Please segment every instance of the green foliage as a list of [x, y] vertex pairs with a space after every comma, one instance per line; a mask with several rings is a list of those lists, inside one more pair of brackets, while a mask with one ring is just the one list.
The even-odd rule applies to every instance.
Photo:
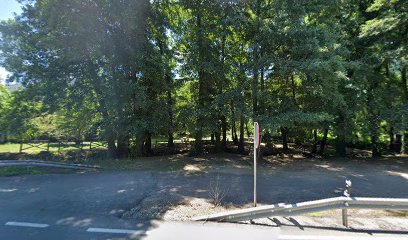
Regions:
[[203, 149], [202, 139], [211, 134], [215, 135], [218, 150], [221, 135], [226, 135], [226, 131], [240, 129], [240, 146], [242, 151], [244, 125], [259, 120], [266, 132], [274, 132], [278, 129], [295, 133], [329, 129], [331, 135], [335, 136], [339, 154], [345, 153], [345, 147], [357, 135], [372, 143], [373, 154], [389, 128], [401, 132], [407, 129], [406, 111], [408, 92], [406, 75], [407, 61], [407, 0], [379, 0], [367, 1], [347, 0], [335, 1], [315, 0], [311, 1], [261, 0], [240, 1], [196, 0], [159, 0], [89, 1], [39, 0], [25, 3], [22, 14], [0, 24], [1, 65], [14, 74], [7, 80], [23, 83], [24, 90], [11, 94], [0, 88], [0, 128], [22, 138], [57, 137], [80, 139], [96, 138], [108, 141], [111, 154], [117, 157], [125, 157], [133, 148], [138, 154], [150, 152], [151, 136], [167, 135], [170, 142], [174, 133], [193, 133], [196, 140], [195, 151], [199, 154]]

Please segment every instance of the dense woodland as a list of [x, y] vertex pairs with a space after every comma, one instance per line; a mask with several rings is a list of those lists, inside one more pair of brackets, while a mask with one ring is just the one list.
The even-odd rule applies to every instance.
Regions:
[[194, 140], [191, 145], [191, 154], [202, 154], [208, 141], [216, 151], [225, 151], [232, 142], [240, 152], [244, 152], [245, 139], [252, 134], [252, 123], [257, 120], [261, 126], [265, 149], [274, 148], [276, 142], [282, 143], [283, 151], [288, 150], [288, 141], [300, 145], [309, 143], [311, 154], [324, 154], [326, 145], [330, 143], [340, 157], [346, 155], [346, 147], [363, 147], [371, 150], [373, 156], [378, 156], [383, 152], [403, 152], [408, 141], [408, 88], [407, 83], [408, 1], [404, 0], [135, 0], [19, 0], [24, 5], [22, 14], [0, 24], [0, 64], [12, 73], [6, 81], [23, 85], [18, 91], [8, 91], [0, 85], [0, 130], [11, 140], [50, 138], [96, 139], [107, 141], [110, 155], [118, 158], [152, 153], [152, 137], [167, 137], [169, 150], [174, 148], [174, 141], [189, 133]]

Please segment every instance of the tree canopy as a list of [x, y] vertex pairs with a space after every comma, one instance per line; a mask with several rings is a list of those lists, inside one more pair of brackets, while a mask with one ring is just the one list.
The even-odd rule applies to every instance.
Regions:
[[[238, 152], [244, 152], [245, 133], [250, 136], [252, 122], [259, 121], [263, 129], [263, 137], [269, 147], [280, 137], [284, 151], [288, 149], [288, 141], [292, 140], [298, 144], [312, 142], [312, 153], [317, 153], [317, 143], [321, 143], [319, 152], [323, 155], [325, 146], [331, 138], [338, 155], [346, 155], [346, 147], [365, 143], [370, 146], [374, 157], [386, 150], [399, 151], [396, 142], [403, 148], [408, 139], [407, 122], [408, 102], [407, 73], [408, 2], [403, 0], [339, 0], [335, 1], [239, 0], [234, 1], [212, 0], [131, 0], [113, 1], [91, 0], [22, 0], [23, 11], [13, 19], [0, 22], [0, 64], [12, 73], [8, 81], [21, 83], [24, 87], [20, 91], [9, 93], [0, 87], [1, 129], [12, 129], [13, 124], [28, 125], [25, 119], [43, 117], [54, 119], [57, 127], [67, 135], [77, 139], [94, 138], [107, 141], [110, 154], [116, 158], [152, 153], [152, 136], [167, 136], [169, 148], [173, 148], [175, 135], [191, 134], [194, 139], [191, 152], [199, 155], [205, 151], [204, 139], [209, 137], [216, 151], [226, 150], [228, 140], [232, 140], [238, 147]], [[20, 135], [29, 130], [22, 128]]]

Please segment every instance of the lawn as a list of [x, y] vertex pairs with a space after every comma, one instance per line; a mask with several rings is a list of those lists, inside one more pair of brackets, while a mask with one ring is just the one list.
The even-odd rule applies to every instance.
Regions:
[[[20, 143], [4, 143], [0, 145], [0, 153], [16, 153], [20, 152]], [[32, 147], [27, 144], [23, 144], [23, 153], [38, 153], [42, 151], [47, 151], [47, 142], [37, 147]], [[76, 142], [64, 142], [60, 147], [61, 152], [69, 150], [78, 150], [79, 146], [74, 143]], [[162, 137], [152, 138], [152, 144], [155, 148], [157, 144], [163, 144], [167, 143], [167, 138]], [[49, 148], [49, 152], [58, 152], [59, 147], [59, 143], [55, 142], [56, 143], [50, 143]], [[107, 147], [97, 146], [102, 144], [102, 142], [92, 142], [92, 149], [103, 149]], [[81, 145], [84, 150], [89, 150], [91, 142], [83, 142]], [[180, 144], [181, 140], [177, 138], [173, 141]], [[191, 138], [188, 140], [192, 141], [195, 140]]]
[[47, 172], [42, 169], [38, 167], [28, 166], [26, 167], [1, 167], [0, 170], [0, 177], [18, 176], [22, 175], [41, 174], [45, 173]]
[[[20, 144], [18, 143], [3, 143], [5, 144], [0, 144], [0, 153], [16, 153], [20, 152]], [[27, 144], [23, 144], [23, 152], [26, 153], [38, 153], [42, 151], [47, 151], [48, 145], [47, 147], [47, 143], [45, 143], [37, 147], [31, 147], [31, 146]], [[77, 145], [73, 142], [67, 142], [63, 144], [61, 144], [60, 149], [61, 152], [69, 150], [78, 150], [79, 145]], [[59, 143], [50, 143], [49, 147], [49, 151], [52, 152], [58, 152], [59, 147]], [[92, 148], [95, 149], [103, 149], [104, 147], [99, 146], [95, 145], [97, 144], [101, 145], [101, 142], [92, 142]], [[84, 142], [81, 144], [83, 149], [89, 149], [90, 147], [90, 142]]]

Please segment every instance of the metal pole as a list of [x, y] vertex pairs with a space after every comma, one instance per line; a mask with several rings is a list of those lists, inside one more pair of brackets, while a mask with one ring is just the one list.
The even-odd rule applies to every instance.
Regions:
[[257, 122], [254, 122], [254, 137], [253, 141], [254, 161], [254, 207], [256, 207], [257, 203], [257, 181], [256, 183], [257, 177], [257, 148], [258, 142], [257, 144], [258, 138], [258, 130], [259, 126]]
[[[344, 196], [347, 197], [351, 197], [351, 188], [352, 184], [350, 179], [349, 181], [348, 178], [345, 182], [345, 191], [343, 193]], [[344, 208], [342, 210], [342, 222], [344, 227], [348, 228], [348, 217], [347, 210], [348, 209]], [[346, 201], [345, 203], [345, 207], [348, 207], [348, 203]]]
[[348, 228], [348, 220], [347, 209], [342, 209], [342, 222], [344, 227]]
[[255, 146], [254, 147], [254, 207], [256, 207], [257, 203], [257, 192], [256, 190], [257, 184], [256, 180], [257, 180], [256, 174], [257, 176], [257, 150]]

